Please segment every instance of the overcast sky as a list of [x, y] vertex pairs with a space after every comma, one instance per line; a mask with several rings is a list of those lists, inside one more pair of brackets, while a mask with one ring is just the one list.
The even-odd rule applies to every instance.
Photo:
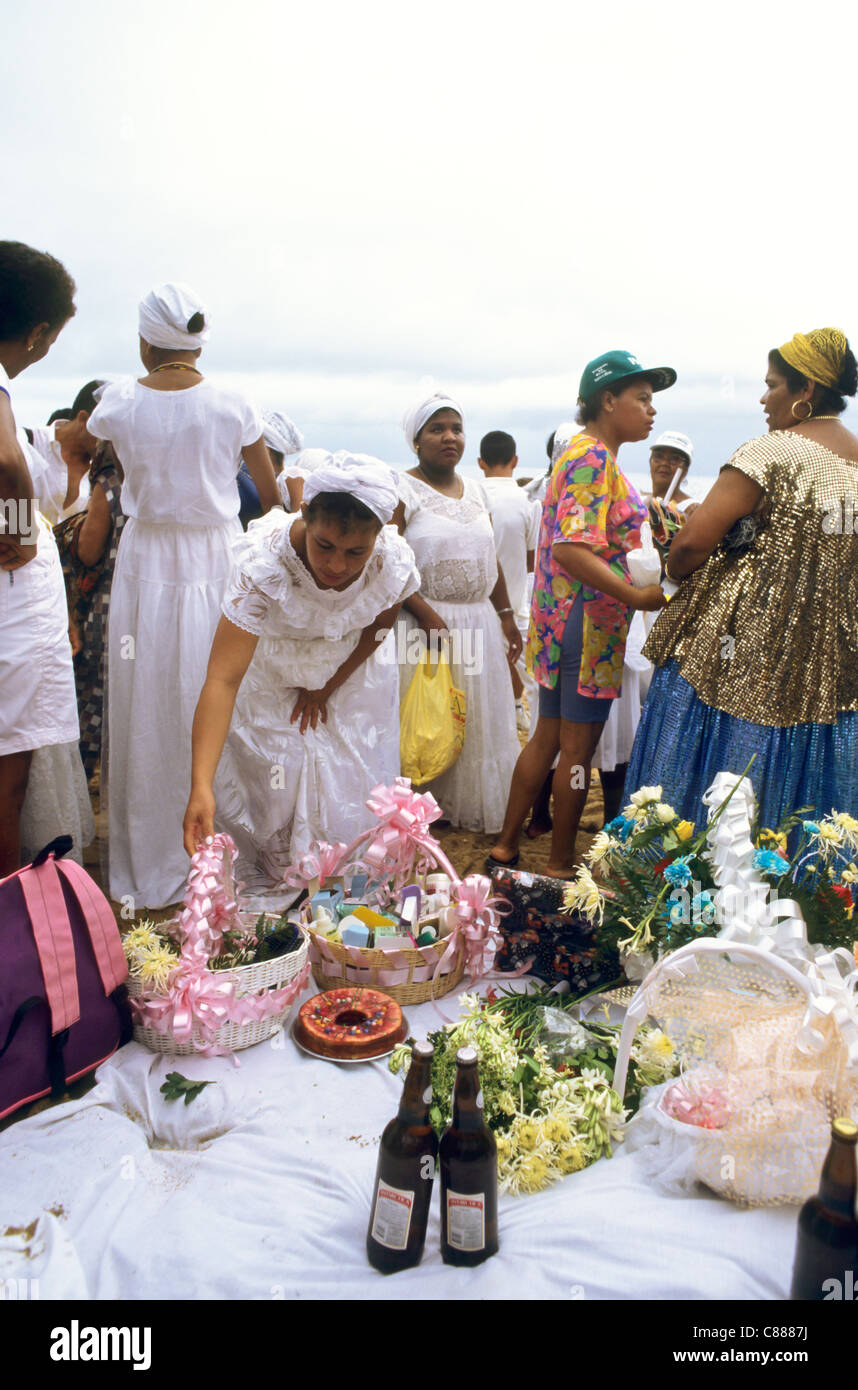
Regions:
[[[481, 0], [296, 4], [293, 0], [152, 0], [145, 6], [120, 0], [3, 0], [6, 234], [57, 254], [76, 279], [78, 312], [48, 357], [13, 384], [18, 421], [35, 424], [92, 376], [136, 370], [136, 302], [151, 286], [173, 278], [191, 282], [210, 309], [213, 328], [202, 370], [291, 415], [312, 445], [351, 447], [405, 463], [400, 415], [426, 385], [447, 387], [463, 403], [470, 461], [485, 429], [508, 428], [530, 473], [542, 467], [545, 435], [572, 412], [583, 364], [609, 347], [628, 347], [648, 365], [673, 365], [680, 382], [659, 400], [659, 427], [684, 429], [695, 437], [697, 475], [712, 475], [737, 444], [764, 428], [758, 401], [768, 349], [801, 330], [832, 323], [858, 339], [854, 91], [858, 30], [854, 4], [743, 1], [711, 5]], [[620, 460], [630, 472], [646, 461], [643, 446], [628, 446]]]

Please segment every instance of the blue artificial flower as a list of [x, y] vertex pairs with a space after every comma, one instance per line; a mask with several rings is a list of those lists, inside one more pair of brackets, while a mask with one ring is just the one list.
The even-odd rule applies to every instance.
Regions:
[[679, 857], [664, 868], [664, 878], [675, 887], [684, 887], [692, 881], [692, 872], [688, 865], [687, 860]]
[[605, 831], [610, 834], [615, 834], [627, 823], [624, 817], [620, 815], [616, 817], [604, 826]]
[[695, 895], [692, 899], [691, 906], [693, 922], [703, 925], [709, 925], [714, 921], [716, 914], [716, 907], [711, 893], [707, 890]]
[[677, 926], [683, 924], [686, 919], [686, 915], [684, 909], [681, 905], [677, 904], [670, 909], [669, 916], [669, 920], [672, 925]]
[[774, 874], [779, 876], [785, 873], [790, 867], [789, 862], [775, 851], [767, 850], [757, 850], [754, 855], [753, 866], [765, 873]]
[[802, 822], [802, 829], [808, 834], [820, 834], [820, 828], [819, 824], [813, 821], [806, 820]]
[[619, 818], [622, 822], [618, 831], [618, 838], [625, 844], [636, 825], [634, 819]]

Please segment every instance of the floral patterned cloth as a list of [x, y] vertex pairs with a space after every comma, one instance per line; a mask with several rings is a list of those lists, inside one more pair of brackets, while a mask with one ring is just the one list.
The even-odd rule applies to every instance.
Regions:
[[527, 665], [540, 685], [553, 689], [557, 683], [564, 626], [574, 601], [581, 592], [584, 604], [583, 648], [578, 690], [581, 695], [609, 699], [619, 694], [628, 626], [632, 610], [622, 603], [571, 578], [556, 561], [552, 547], [557, 542], [583, 542], [620, 577], [629, 580], [625, 553], [640, 546], [640, 529], [647, 516], [647, 509], [605, 445], [585, 432], [574, 437], [553, 468], [546, 493], [539, 536], [527, 650]]

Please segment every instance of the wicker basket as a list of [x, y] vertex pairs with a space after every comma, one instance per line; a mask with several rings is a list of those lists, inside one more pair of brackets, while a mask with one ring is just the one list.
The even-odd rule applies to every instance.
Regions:
[[[239, 966], [223, 973], [237, 980], [235, 998], [258, 993], [264, 989], [275, 990], [283, 987], [298, 976], [306, 963], [310, 945], [307, 931], [301, 927], [303, 941], [297, 950], [260, 963]], [[214, 1045], [223, 1050], [234, 1052], [254, 1045], [274, 1035], [284, 1027], [298, 1002], [297, 997], [285, 1009], [262, 1020], [243, 1023], [227, 1023], [215, 1033]], [[195, 1026], [191, 1042], [178, 1043], [169, 1035], [160, 1034], [156, 1029], [134, 1022], [133, 1038], [151, 1051], [179, 1056], [198, 1054], [206, 1044]], [[127, 983], [129, 995], [134, 999], [145, 993], [139, 981], [129, 976]], [[242, 914], [256, 920], [258, 913]]]
[[325, 991], [348, 985], [357, 985], [382, 991], [402, 1005], [420, 1004], [443, 997], [460, 984], [464, 971], [464, 950], [460, 947], [452, 958], [448, 968], [438, 975], [433, 987], [434, 973], [449, 944], [447, 937], [424, 947], [388, 951], [348, 946], [329, 940], [310, 926], [310, 958], [313, 977], [317, 985]]

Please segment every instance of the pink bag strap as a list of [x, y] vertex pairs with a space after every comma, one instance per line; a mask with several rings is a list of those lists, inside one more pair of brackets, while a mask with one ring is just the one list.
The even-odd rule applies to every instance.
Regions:
[[19, 878], [42, 971], [51, 1017], [51, 1030], [53, 1036], [80, 1020], [80, 1010], [74, 946], [71, 927], [54, 858], [50, 858], [37, 868], [20, 870]]
[[100, 976], [106, 995], [110, 994], [128, 978], [128, 967], [115, 917], [105, 896], [84, 869], [74, 861], [62, 859], [55, 862], [55, 867], [69, 885], [82, 910], [89, 934]]

